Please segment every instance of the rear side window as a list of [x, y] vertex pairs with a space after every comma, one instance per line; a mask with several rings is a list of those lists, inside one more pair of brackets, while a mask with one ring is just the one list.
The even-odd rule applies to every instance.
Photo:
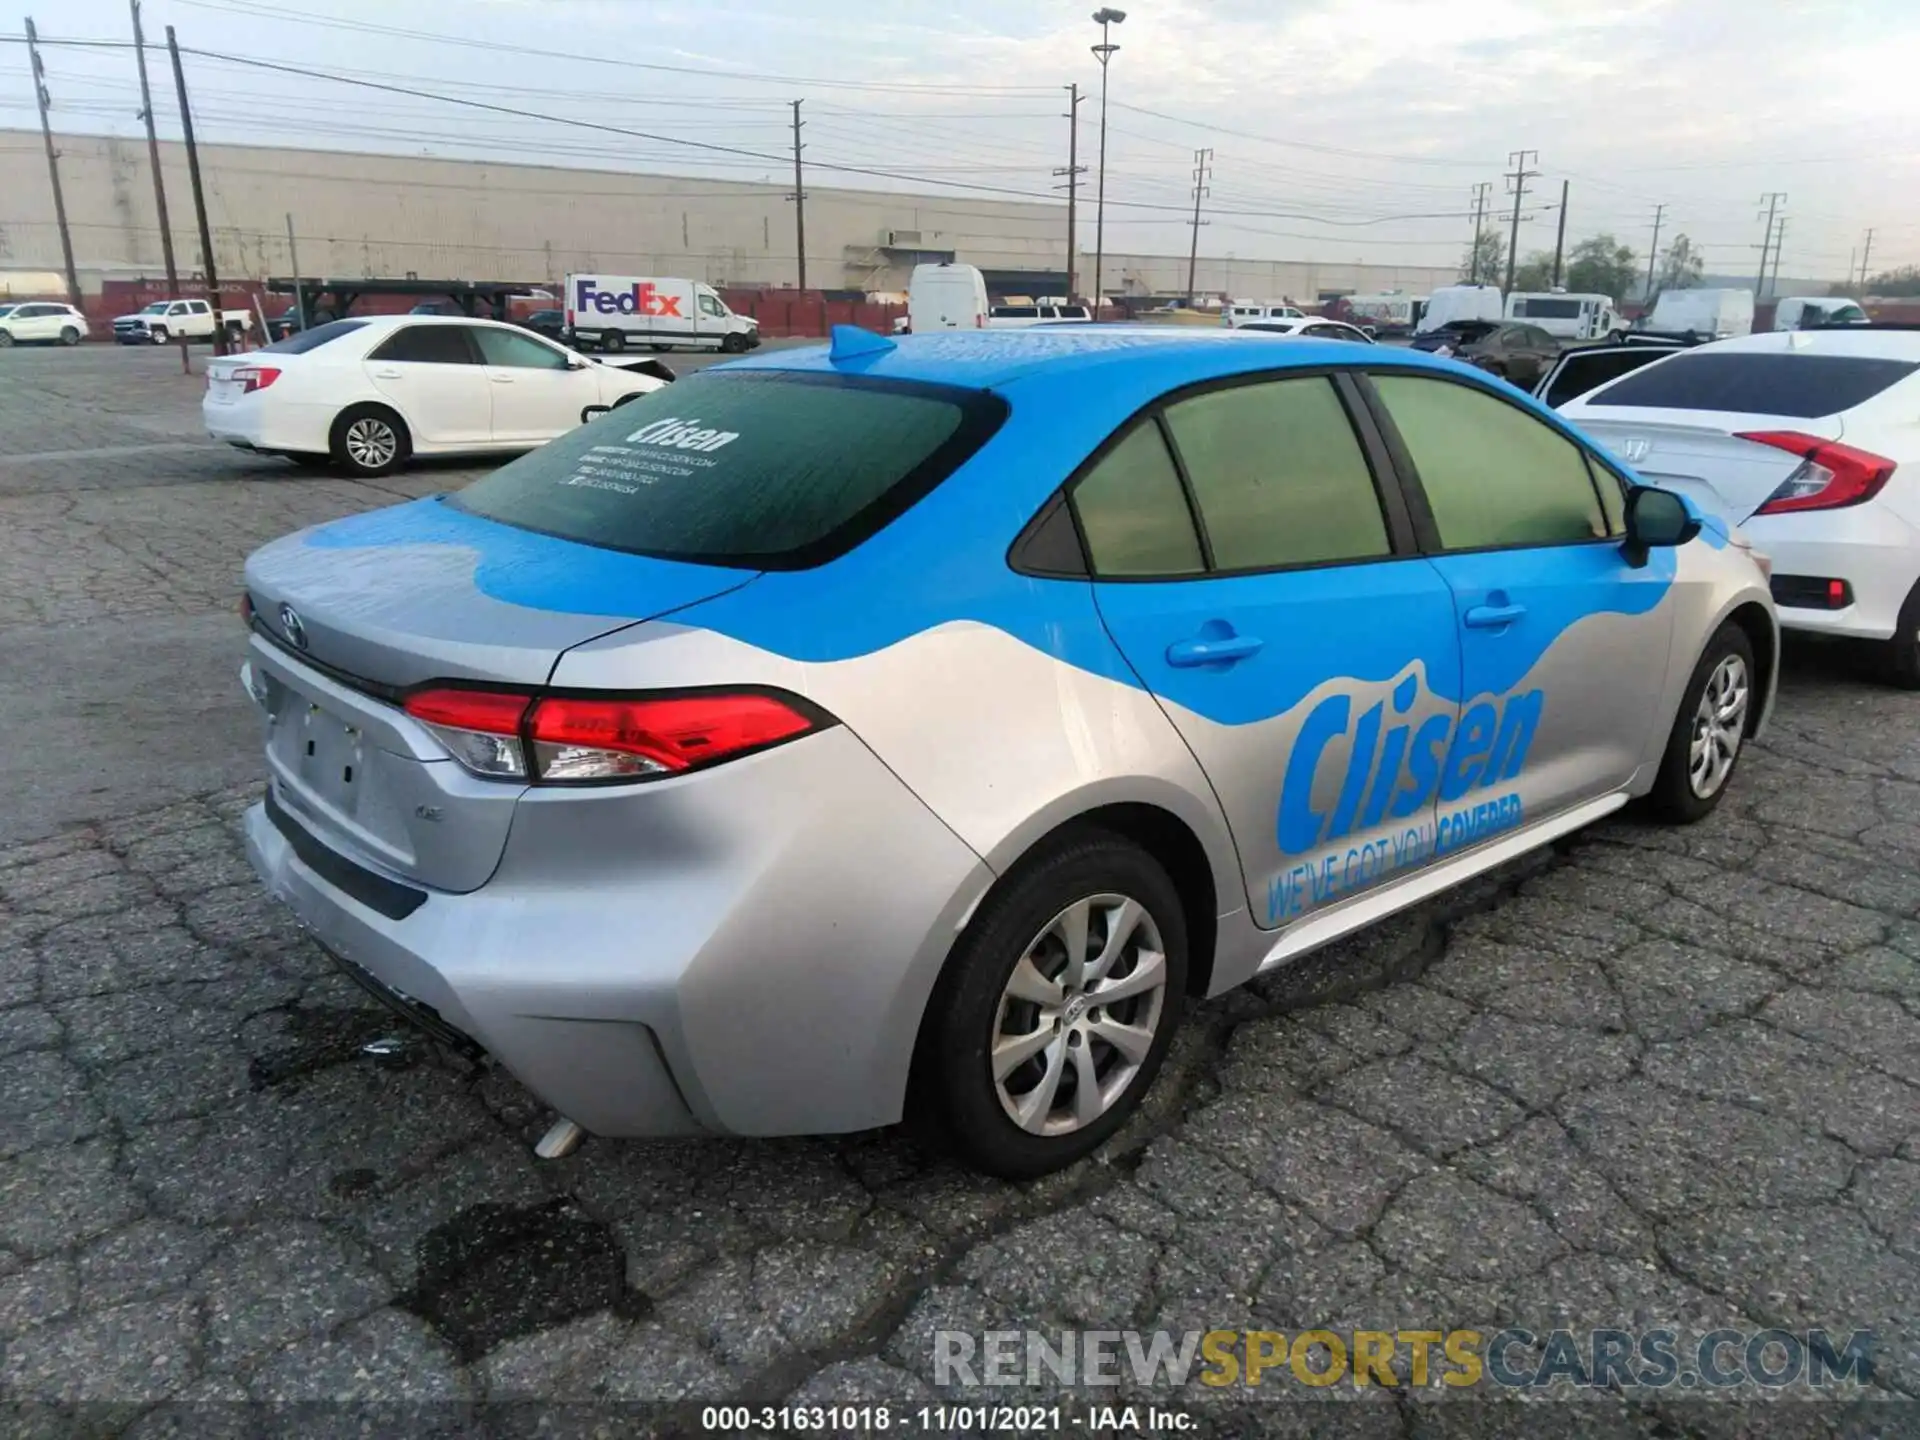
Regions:
[[1449, 551], [1575, 543], [1608, 536], [1610, 526], [1582, 451], [1547, 423], [1474, 387], [1421, 377], [1375, 374], [1372, 380], [1415, 466], [1443, 547]]
[[383, 361], [440, 364], [472, 364], [478, 361], [469, 336], [469, 327], [458, 325], [416, 325], [399, 330], [377, 347], [368, 358]]
[[456, 508], [520, 527], [600, 547], [697, 562], [793, 570], [825, 562], [881, 528], [938, 484], [992, 435], [1006, 415], [1004, 402], [986, 392], [836, 374], [702, 374], [647, 394], [501, 468], [451, 497]]
[[1656, 347], [1635, 345], [1585, 351], [1574, 351], [1564, 358], [1540, 397], [1549, 407], [1556, 408], [1608, 382], [1666, 357], [1670, 352]]
[[1312, 565], [1388, 556], [1390, 544], [1373, 479], [1348, 415], [1330, 379], [1320, 376], [1241, 385], [1200, 394], [1169, 406], [1165, 418], [1187, 473], [1218, 571], [1236, 571]]
[[361, 320], [335, 320], [300, 331], [292, 332], [284, 338], [260, 348], [266, 352], [289, 354], [306, 353], [363, 327], [365, 322]]
[[1096, 576], [1128, 578], [1195, 575], [1204, 569], [1202, 552], [1177, 471], [1157, 424], [1151, 421], [1137, 425], [1074, 486], [1072, 500]]
[[1809, 418], [1833, 415], [1861, 405], [1920, 369], [1916, 363], [1882, 358], [1795, 353], [1718, 352], [1704, 350], [1678, 355], [1665, 363], [1623, 379], [1586, 402], [1596, 406], [1625, 406], [1776, 415]]

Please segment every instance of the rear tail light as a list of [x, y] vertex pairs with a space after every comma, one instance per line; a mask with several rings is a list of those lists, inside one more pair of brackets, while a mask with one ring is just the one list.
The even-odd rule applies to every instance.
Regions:
[[242, 366], [232, 371], [230, 378], [241, 385], [243, 393], [252, 393], [269, 387], [277, 380], [282, 372], [277, 368], [266, 366]]
[[1858, 448], [1797, 432], [1772, 431], [1737, 433], [1736, 438], [1780, 449], [1801, 457], [1802, 462], [1754, 513], [1764, 515], [1846, 507], [1872, 499], [1884, 486], [1896, 467], [1896, 462]]
[[404, 702], [407, 712], [427, 725], [464, 767], [477, 775], [558, 784], [641, 780], [703, 768], [820, 729], [833, 722], [821, 712], [794, 697], [757, 689], [632, 696], [537, 696], [514, 692], [437, 688], [416, 692]]

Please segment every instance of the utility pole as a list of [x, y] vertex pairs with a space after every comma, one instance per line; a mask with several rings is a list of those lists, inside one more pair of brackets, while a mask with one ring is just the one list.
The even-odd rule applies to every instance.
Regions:
[[[289, 261], [294, 285], [296, 318], [300, 330], [304, 331], [308, 326], [302, 277], [298, 261], [293, 218], [290, 212], [286, 216], [287, 237], [289, 244]], [[269, 333], [267, 340], [273, 339]]]
[[1552, 283], [1551, 288], [1559, 288], [1561, 280], [1569, 189], [1569, 182], [1563, 179], [1562, 197], [1560, 203]]
[[1082, 100], [1077, 83], [1066, 86], [1070, 94], [1070, 107], [1066, 117], [1070, 120], [1069, 139], [1069, 165], [1063, 169], [1055, 168], [1052, 174], [1066, 177], [1067, 204], [1067, 300], [1070, 305], [1077, 301], [1077, 199], [1078, 177], [1087, 170], [1077, 162], [1077, 109]]
[[1110, 41], [1110, 25], [1125, 21], [1125, 12], [1109, 7], [1104, 7], [1093, 15], [1093, 21], [1101, 26], [1102, 41], [1091, 49], [1101, 65], [1100, 127], [1096, 195], [1096, 250], [1093, 292], [1091, 296], [1093, 320], [1102, 319], [1103, 297], [1104, 225], [1104, 192], [1106, 173], [1107, 114], [1108, 104], [1108, 73], [1111, 57], [1120, 47]]
[[1538, 162], [1538, 151], [1523, 150], [1510, 153], [1509, 159], [1515, 168], [1504, 177], [1512, 188], [1514, 198], [1505, 279], [1504, 290], [1511, 294], [1517, 261], [1518, 228], [1522, 203], [1527, 189], [1527, 182], [1539, 175], [1539, 171], [1526, 169], [1529, 159]]
[[1756, 283], [1756, 300], [1764, 298], [1768, 258], [1773, 239], [1774, 220], [1779, 203], [1786, 199], [1785, 192], [1768, 192], [1761, 197], [1761, 202], [1768, 206], [1765, 215], [1766, 223], [1761, 250], [1761, 257]]
[[1860, 262], [1860, 285], [1863, 299], [1865, 296], [1869, 273], [1869, 259], [1873, 240], [1875, 232], [1874, 228], [1867, 228], [1865, 235], [1865, 239]]
[[1781, 215], [1775, 230], [1772, 277], [1770, 289], [1777, 296], [1780, 263], [1788, 217]]
[[1664, 212], [1666, 205], [1662, 203], [1657, 205], [1653, 223], [1653, 236], [1650, 248], [1648, 272], [1645, 294], [1646, 302], [1652, 303], [1658, 252], [1658, 241]]
[[1490, 186], [1490, 182], [1479, 182], [1474, 187], [1474, 235], [1470, 258], [1468, 284], [1478, 284], [1483, 231], [1483, 222]]
[[31, 76], [34, 84], [52, 190], [57, 228], [62, 251], [69, 303], [76, 309], [80, 308], [81, 296], [58, 165], [58, 153], [54, 145], [49, 118], [50, 97], [45, 84], [44, 69], [37, 46], [37, 35], [33, 21], [29, 16], [24, 23], [29, 52]]
[[1198, 231], [1205, 222], [1200, 219], [1202, 198], [1211, 192], [1206, 183], [1213, 153], [1212, 148], [1202, 148], [1195, 151], [1194, 215], [1190, 223], [1192, 229], [1186, 302], [1189, 309], [1194, 308], [1194, 298], [1197, 264]]
[[227, 354], [225, 329], [220, 317], [221, 308], [214, 251], [205, 202], [203, 182], [184, 73], [174, 28], [170, 24], [166, 29], [168, 49], [175, 81], [202, 255], [202, 263], [206, 294], [214, 316], [212, 342], [215, 355]]
[[130, 0], [134, 39], [141, 94], [141, 117], [145, 124], [148, 149], [154, 187], [157, 219], [160, 231], [163, 261], [169, 295], [178, 294], [178, 276], [156, 130], [156, 125], [149, 86], [140, 13], [140, 0]]
[[796, 247], [798, 278], [797, 288], [803, 291], [807, 288], [804, 207], [805, 194], [803, 184], [801, 133], [802, 129], [801, 108], [803, 100], [790, 101], [793, 111], [794, 190], [790, 198], [796, 206]]

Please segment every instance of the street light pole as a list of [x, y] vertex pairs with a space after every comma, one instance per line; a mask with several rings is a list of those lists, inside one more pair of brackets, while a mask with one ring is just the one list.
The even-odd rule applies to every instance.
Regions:
[[1125, 21], [1125, 12], [1109, 7], [1104, 7], [1092, 15], [1093, 21], [1101, 26], [1102, 42], [1091, 49], [1102, 66], [1101, 106], [1096, 207], [1096, 251], [1093, 288], [1091, 295], [1094, 320], [1100, 319], [1103, 299], [1102, 276], [1104, 253], [1104, 196], [1107, 126], [1108, 68], [1111, 56], [1121, 47], [1109, 41], [1110, 25]]

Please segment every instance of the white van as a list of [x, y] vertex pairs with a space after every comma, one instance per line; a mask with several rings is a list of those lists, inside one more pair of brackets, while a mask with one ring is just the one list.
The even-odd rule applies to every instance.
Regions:
[[1232, 328], [1260, 321], [1307, 318], [1302, 310], [1290, 304], [1236, 300], [1222, 307], [1221, 316], [1223, 325]]
[[1605, 337], [1622, 328], [1613, 298], [1596, 293], [1572, 294], [1562, 291], [1546, 292], [1517, 292], [1508, 296], [1503, 319], [1523, 320], [1560, 339], [1592, 340]]
[[916, 265], [911, 276], [908, 295], [908, 322], [911, 333], [922, 334], [945, 329], [975, 329], [987, 327], [989, 311], [988, 296], [983, 273], [975, 266], [952, 262]]
[[1868, 325], [1872, 321], [1858, 303], [1845, 297], [1787, 297], [1777, 301], [1772, 328], [1776, 331], [1803, 329], [1821, 325]]
[[1434, 331], [1454, 322], [1478, 321], [1497, 322], [1504, 318], [1504, 303], [1499, 287], [1489, 284], [1463, 284], [1441, 287], [1432, 292], [1419, 322], [1422, 333]]
[[1665, 335], [1692, 335], [1702, 342], [1752, 334], [1755, 309], [1753, 292], [1746, 289], [1697, 288], [1662, 291], [1652, 309], [1636, 326], [1638, 330]]
[[707, 284], [683, 278], [569, 275], [566, 282], [563, 340], [571, 344], [617, 352], [631, 345], [646, 345], [658, 351], [678, 347], [740, 353], [760, 344], [758, 320], [731, 312], [717, 292]]
[[1042, 325], [1089, 322], [1093, 318], [1088, 306], [1053, 302], [1029, 303], [1010, 303], [990, 307], [986, 328], [1024, 328]]

